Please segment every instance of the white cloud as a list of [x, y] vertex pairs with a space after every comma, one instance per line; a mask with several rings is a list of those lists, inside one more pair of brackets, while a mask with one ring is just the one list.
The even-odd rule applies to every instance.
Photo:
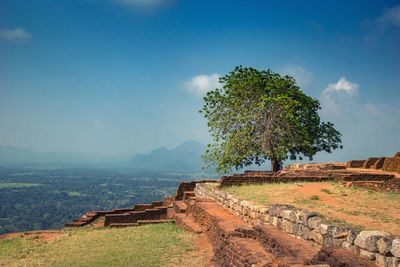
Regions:
[[137, 8], [153, 8], [158, 7], [171, 3], [171, 0], [112, 0], [115, 2], [128, 7]]
[[355, 83], [348, 81], [345, 77], [341, 77], [336, 83], [330, 83], [326, 88], [323, 93], [323, 95], [327, 95], [339, 92], [344, 92], [350, 96], [351, 96], [357, 93], [359, 86], [357, 83]]
[[357, 93], [359, 88], [358, 84], [347, 80], [345, 77], [341, 77], [336, 83], [330, 83], [325, 89], [322, 94], [321, 99], [321, 103], [323, 107], [322, 112], [328, 114], [338, 114], [344, 112], [345, 108], [350, 110], [353, 108], [354, 102], [352, 99]]
[[297, 83], [300, 87], [306, 87], [310, 84], [313, 77], [313, 73], [299, 66], [292, 65], [288, 65], [283, 68], [281, 72], [295, 78]]
[[195, 76], [185, 83], [185, 87], [186, 91], [187, 91], [199, 97], [200, 97], [204, 96], [207, 92], [216, 88], [220, 85], [219, 81], [220, 75], [215, 73], [214, 74], [206, 75], [199, 75]]
[[27, 40], [31, 38], [31, 34], [24, 29], [17, 27], [13, 28], [15, 29], [0, 29], [0, 38], [5, 40], [12, 41], [22, 41]]

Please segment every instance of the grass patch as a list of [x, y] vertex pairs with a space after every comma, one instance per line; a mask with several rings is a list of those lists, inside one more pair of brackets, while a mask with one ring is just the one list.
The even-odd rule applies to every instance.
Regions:
[[332, 191], [326, 188], [321, 189], [320, 191], [328, 194], [332, 194]]
[[33, 183], [9, 183], [5, 182], [1, 183], [0, 181], [0, 189], [14, 188], [18, 188], [29, 187], [41, 186], [43, 184]]
[[85, 196], [85, 194], [80, 193], [82, 192], [74, 191], [70, 191], [69, 193], [68, 191], [68, 196], [72, 197], [76, 197]]
[[[48, 241], [41, 241], [37, 239], [20, 238], [9, 240], [0, 241], [0, 266], [122, 266], [178, 266], [196, 251], [193, 246], [193, 242], [194, 235], [179, 228], [172, 224], [159, 224], [128, 228], [115, 229], [105, 228], [86, 228], [66, 230], [66, 234], [56, 239]], [[194, 256], [191, 260], [200, 264], [201, 260]]]
[[312, 195], [311, 197], [310, 195], [310, 200], [314, 201], [319, 200], [320, 200], [320, 197], [316, 195]]

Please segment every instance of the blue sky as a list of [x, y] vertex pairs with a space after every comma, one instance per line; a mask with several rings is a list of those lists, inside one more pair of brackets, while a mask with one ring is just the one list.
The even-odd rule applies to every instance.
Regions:
[[198, 112], [202, 104], [201, 94], [215, 87], [218, 75], [224, 75], [239, 64], [264, 69], [270, 68], [274, 71], [295, 76], [304, 91], [322, 102], [321, 117], [334, 123], [344, 135], [344, 149], [331, 155], [320, 155], [317, 160], [345, 160], [353, 158], [392, 154], [400, 148], [400, 1], [241, 1], [125, 0], [33, 1], [1, 0], [0, 6], [0, 144], [11, 145], [43, 151], [60, 151], [111, 154], [134, 154], [162, 146], [172, 147], [188, 139], [194, 139], [206, 143], [209, 139], [206, 123]]

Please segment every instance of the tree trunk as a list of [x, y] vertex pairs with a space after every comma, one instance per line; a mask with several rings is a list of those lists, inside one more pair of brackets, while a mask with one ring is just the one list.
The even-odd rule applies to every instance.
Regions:
[[272, 172], [277, 172], [281, 170], [282, 168], [282, 166], [281, 161], [275, 159], [271, 159], [271, 164]]

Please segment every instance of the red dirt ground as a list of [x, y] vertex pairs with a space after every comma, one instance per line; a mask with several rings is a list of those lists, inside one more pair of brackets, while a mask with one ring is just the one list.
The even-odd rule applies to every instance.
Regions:
[[0, 240], [5, 240], [17, 238], [22, 237], [33, 237], [43, 241], [46, 241], [51, 240], [64, 235], [64, 232], [61, 230], [41, 230], [39, 231], [17, 232], [0, 235]]
[[327, 189], [331, 186], [330, 185], [329, 183], [322, 183], [320, 184], [315, 183], [311, 184], [306, 184], [300, 188], [299, 189], [300, 192], [306, 195], [310, 196], [314, 195], [318, 196], [323, 203], [330, 205], [337, 205], [338, 203], [336, 200], [327, 194], [321, 191], [321, 189]]
[[[298, 191], [307, 196], [317, 195], [320, 199], [319, 202], [320, 202], [328, 207], [340, 208], [344, 207], [344, 202], [349, 200], [343, 199], [338, 200], [334, 198], [325, 192], [321, 191], [321, 189], [328, 189], [331, 187], [330, 183], [321, 183], [319, 184], [315, 183], [310, 184], [306, 184], [301, 187], [299, 187]], [[382, 222], [379, 220], [373, 218], [369, 218], [364, 216], [347, 214], [346, 213], [333, 210], [330, 210], [331, 217], [340, 219], [355, 225], [361, 225], [369, 229], [378, 229], [382, 228]], [[395, 219], [400, 218], [398, 211], [390, 211], [382, 207], [382, 208], [388, 216]], [[357, 211], [364, 212], [369, 212], [372, 206], [367, 206], [363, 207], [359, 207]], [[398, 232], [397, 228], [393, 227], [386, 230], [395, 234], [399, 233]]]

